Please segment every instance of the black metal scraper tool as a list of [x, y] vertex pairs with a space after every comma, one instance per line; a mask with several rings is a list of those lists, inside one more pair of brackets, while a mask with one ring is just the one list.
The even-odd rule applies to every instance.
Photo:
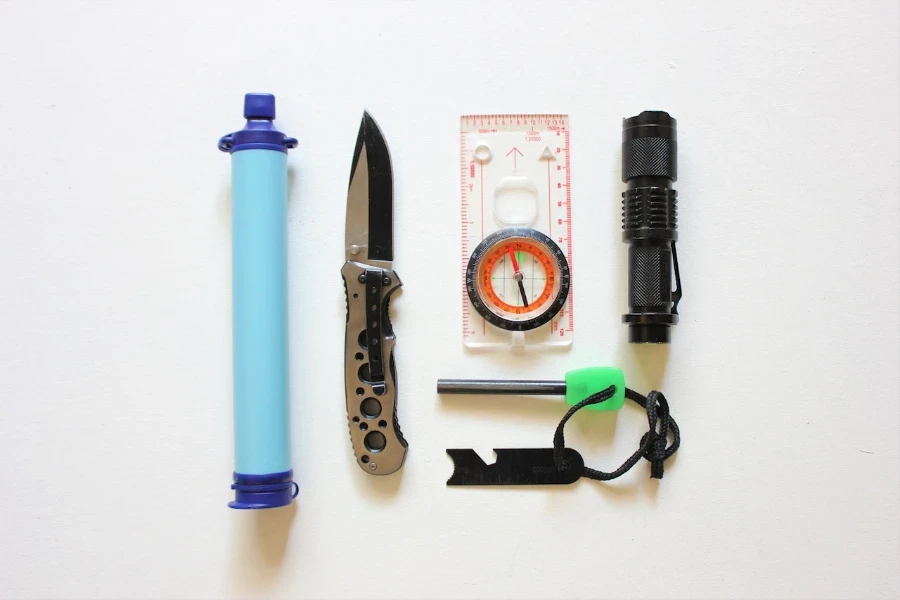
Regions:
[[583, 459], [577, 451], [569, 448], [564, 448], [563, 469], [558, 469], [554, 461], [554, 450], [550, 448], [520, 448], [518, 449], [494, 449], [498, 459], [492, 464], [486, 464], [473, 449], [448, 449], [447, 453], [454, 462], [454, 472], [447, 482], [447, 486], [526, 485], [571, 484], [582, 476], [584, 469]]

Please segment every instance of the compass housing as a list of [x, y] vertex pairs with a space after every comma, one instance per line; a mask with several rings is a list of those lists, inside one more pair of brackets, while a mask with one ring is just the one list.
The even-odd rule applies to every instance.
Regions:
[[[523, 227], [513, 227], [500, 230], [486, 237], [474, 250], [467, 265], [466, 276], [466, 289], [474, 309], [489, 323], [499, 328], [510, 331], [525, 331], [535, 329], [545, 324], [555, 317], [566, 303], [570, 288], [570, 270], [564, 253], [554, 241], [546, 235], [534, 229]], [[531, 256], [532, 274], [537, 266], [544, 269], [544, 277], [538, 288], [533, 280], [528, 279], [527, 269], [502, 277], [494, 276], [495, 270], [500, 264], [508, 272], [509, 253]], [[527, 281], [532, 292], [530, 300], [524, 290], [523, 281]], [[521, 297], [517, 296], [517, 289], [522, 290]], [[501, 282], [499, 291], [497, 281]]]

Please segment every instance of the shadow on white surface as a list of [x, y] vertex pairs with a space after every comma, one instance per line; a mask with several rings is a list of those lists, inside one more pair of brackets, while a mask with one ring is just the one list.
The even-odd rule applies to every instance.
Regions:
[[620, 363], [626, 374], [626, 385], [644, 395], [653, 390], [659, 390], [665, 392], [662, 388], [670, 352], [670, 344], [631, 344], [627, 342], [627, 331], [622, 331], [621, 343], [624, 347], [618, 352]]
[[222, 225], [226, 227], [229, 233], [231, 229], [232, 209], [231, 182], [230, 178], [222, 178], [216, 198], [216, 211]]
[[253, 596], [264, 590], [276, 589], [279, 585], [290, 532], [298, 510], [298, 501], [287, 506], [273, 509], [239, 511], [232, 543], [231, 567], [228, 572], [231, 585], [239, 596]]
[[[555, 427], [565, 412], [563, 398], [550, 396], [486, 395], [437, 394], [441, 407], [449, 412], [458, 412], [476, 419], [488, 418], [500, 422], [508, 422], [512, 420], [545, 423], [550, 427]], [[552, 443], [552, 429], [548, 429], [546, 444]], [[536, 448], [542, 444], [535, 444]]]
[[[637, 464], [632, 471], [638, 471], [638, 477], [632, 482], [624, 483], [619, 480], [614, 480], [610, 482], [601, 482], [588, 480], [584, 485], [590, 485], [604, 501], [632, 505], [641, 495], [652, 503], [656, 503], [660, 480], [649, 478], [646, 462], [642, 461]], [[643, 465], [646, 472], [641, 474]], [[667, 468], [671, 461], [667, 461]]]
[[[356, 467], [357, 472], [353, 477], [353, 483], [357, 493], [368, 501], [380, 503], [387, 503], [393, 501], [400, 488], [404, 472], [404, 468], [389, 475], [384, 475], [378, 476], [369, 474]], [[410, 460], [408, 454], [406, 460]]]

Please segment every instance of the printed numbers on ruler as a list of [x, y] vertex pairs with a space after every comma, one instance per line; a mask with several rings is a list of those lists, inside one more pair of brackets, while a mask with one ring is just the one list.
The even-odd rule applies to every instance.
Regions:
[[[496, 217], [498, 202], [516, 202], [516, 193], [523, 190], [536, 197], [536, 211], [524, 218], [530, 222], [521, 224], [544, 232], [564, 250], [571, 271], [573, 270], [568, 116], [564, 115], [538, 114], [523, 115], [469, 115], [461, 118], [460, 157], [462, 246], [461, 265], [461, 279], [465, 288], [465, 272], [471, 253], [482, 239], [504, 226]], [[490, 344], [495, 333], [473, 309], [463, 289], [463, 335], [467, 342]], [[573, 294], [570, 290], [566, 305], [546, 327], [553, 340], [549, 343], [569, 343], [574, 326]], [[503, 195], [503, 186], [520, 179], [522, 190], [510, 190], [509, 194]]]

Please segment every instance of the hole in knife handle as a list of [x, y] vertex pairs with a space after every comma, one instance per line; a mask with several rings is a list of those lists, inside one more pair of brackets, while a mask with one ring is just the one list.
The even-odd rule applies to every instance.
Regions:
[[362, 402], [360, 406], [360, 411], [366, 418], [373, 419], [377, 418], [381, 414], [382, 406], [380, 401], [373, 397], [367, 397]]
[[363, 350], [367, 350], [367, 333], [365, 330], [361, 331], [358, 337], [358, 342], [360, 346]]
[[364, 440], [364, 444], [369, 451], [375, 453], [381, 452], [386, 447], [386, 437], [380, 431], [374, 431], [367, 434]]

